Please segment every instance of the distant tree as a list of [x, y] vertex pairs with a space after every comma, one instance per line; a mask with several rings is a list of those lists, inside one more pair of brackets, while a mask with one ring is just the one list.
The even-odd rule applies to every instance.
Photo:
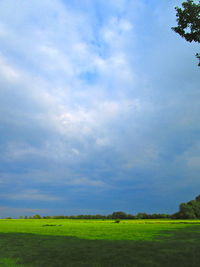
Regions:
[[128, 219], [136, 219], [136, 216], [135, 216], [131, 214], [127, 214], [126, 217]]
[[[178, 26], [172, 27], [172, 29], [187, 41], [190, 42], [194, 41], [200, 43], [200, 1], [186, 0], [188, 1], [183, 2], [182, 5], [183, 9], [179, 7], [175, 7], [176, 11], [177, 22]], [[198, 66], [200, 66], [200, 54], [198, 53], [197, 52], [196, 56], [199, 60], [199, 62]]]
[[180, 206], [180, 217], [183, 219], [195, 219], [196, 217], [194, 210], [192, 205], [187, 203], [182, 203]]
[[137, 220], [138, 219], [148, 219], [149, 217], [149, 215], [145, 213], [141, 213], [143, 212], [139, 213], [136, 215]]
[[43, 219], [51, 219], [51, 216], [43, 216]]
[[190, 202], [180, 204], [179, 208], [179, 212], [176, 213], [172, 215], [173, 218], [182, 219], [200, 219], [200, 196], [197, 196], [195, 199], [195, 200], [188, 201]]
[[126, 213], [121, 211], [116, 211], [118, 212], [113, 212], [112, 215], [112, 219], [126, 219], [127, 218], [127, 214]]
[[32, 217], [34, 219], [41, 219], [41, 216], [37, 214]]
[[108, 214], [106, 217], [106, 219], [112, 219], [112, 214]]
[[199, 195], [194, 199], [199, 202], [200, 202], [200, 195]]

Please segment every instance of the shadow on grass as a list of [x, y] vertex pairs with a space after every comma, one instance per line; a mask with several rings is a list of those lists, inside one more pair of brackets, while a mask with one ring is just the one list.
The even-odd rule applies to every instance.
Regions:
[[192, 226], [181, 229], [172, 231], [165, 231], [153, 241], [135, 241], [125, 240], [121, 241], [109, 240], [92, 240], [80, 239], [75, 237], [55, 236], [28, 234], [14, 233], [0, 234], [0, 266], [10, 266], [59, 267], [85, 266], [90, 267], [101, 266], [105, 267], [114, 266], [121, 267], [125, 266], [152, 267], [162, 266], [179, 267], [185, 266], [190, 267], [195, 267], [200, 266], [200, 226]]

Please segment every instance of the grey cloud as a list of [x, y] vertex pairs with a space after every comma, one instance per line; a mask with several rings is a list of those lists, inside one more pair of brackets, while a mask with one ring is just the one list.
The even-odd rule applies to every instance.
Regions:
[[[141, 191], [159, 195], [159, 191], [171, 195], [185, 190], [183, 184], [189, 186], [193, 192], [194, 185], [199, 185], [197, 177], [197, 167], [199, 160], [199, 97], [199, 71], [192, 57], [197, 48], [195, 45], [189, 45], [178, 39], [170, 29], [172, 15], [168, 13], [172, 7], [168, 2], [165, 15], [159, 5], [154, 15], [151, 35], [147, 35], [147, 23], [142, 20], [142, 25], [137, 24], [139, 17], [130, 15], [128, 11], [124, 13], [107, 13], [105, 20], [101, 23], [92, 24], [93, 16], [74, 7], [70, 10], [68, 4], [64, 9], [61, 1], [54, 1], [50, 4], [46, 1], [26, 3], [25, 10], [18, 9], [12, 23], [8, 13], [2, 19], [0, 35], [2, 52], [1, 57], [0, 78], [1, 88], [0, 123], [1, 127], [0, 146], [1, 150], [0, 183], [3, 187], [1, 195], [5, 189], [9, 192], [9, 186], [16, 186], [24, 198], [35, 188], [55, 187], [55, 199], [61, 193], [64, 197], [63, 187], [72, 192], [67, 194], [73, 199], [73, 192], [79, 189], [85, 191], [104, 192], [108, 199], [107, 191], [113, 195], [121, 190], [128, 190], [127, 185], [137, 194]], [[46, 16], [41, 18], [37, 13], [38, 7], [47, 7]], [[87, 72], [97, 72], [97, 78], [91, 84]], [[32, 198], [44, 199], [38, 191], [31, 192]], [[10, 2], [2, 1], [2, 11], [8, 6], [11, 12]], [[11, 199], [19, 199], [19, 193], [6, 194]], [[118, 1], [115, 8], [121, 10], [122, 2]], [[148, 9], [144, 3], [140, 7], [140, 12]], [[6, 40], [10, 43], [7, 52], [5, 52]], [[33, 14], [32, 18], [37, 24], [29, 20], [29, 14]], [[20, 28], [26, 20], [27, 26]], [[121, 31], [116, 27], [121, 24]], [[43, 191], [48, 197], [49, 192]], [[20, 40], [19, 34], [23, 35]]]

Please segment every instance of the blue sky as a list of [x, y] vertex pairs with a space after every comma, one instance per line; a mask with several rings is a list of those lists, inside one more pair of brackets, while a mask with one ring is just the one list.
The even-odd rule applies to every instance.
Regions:
[[1, 0], [0, 5], [0, 164], [0, 217], [39, 214], [43, 215], [76, 214], [106, 214], [119, 210], [134, 214], [138, 212], [156, 212], [171, 213], [177, 211], [179, 203], [188, 201], [200, 193], [200, 145], [199, 70], [195, 56], [199, 48], [197, 44], [188, 43], [172, 31], [170, 27], [175, 26], [175, 6], [180, 5], [182, 1], [120, 0], [79, 0], [69, 1], [59, 0], [43, 1], [35, 0], [25, 1]]

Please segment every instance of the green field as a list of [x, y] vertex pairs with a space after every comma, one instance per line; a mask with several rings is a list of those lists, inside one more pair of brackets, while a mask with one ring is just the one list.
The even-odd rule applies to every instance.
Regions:
[[142, 266], [168, 266], [173, 267], [190, 266], [200, 266], [200, 221], [190, 220], [121, 220], [119, 224], [111, 220], [83, 220], [47, 219], [24, 219], [16, 220], [18, 219], [2, 220], [0, 222], [0, 266], [48, 266], [106, 266]]

